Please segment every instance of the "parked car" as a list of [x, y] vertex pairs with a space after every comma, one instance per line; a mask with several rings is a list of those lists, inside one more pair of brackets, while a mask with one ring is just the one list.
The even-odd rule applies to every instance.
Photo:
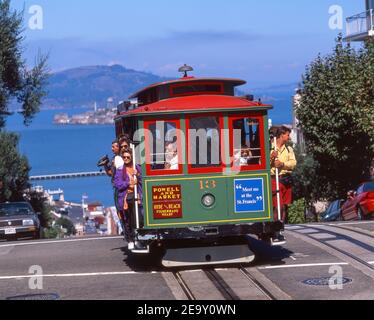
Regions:
[[39, 239], [41, 236], [41, 228], [39, 219], [37, 213], [35, 213], [32, 207], [29, 203], [25, 202], [17, 202], [13, 203], [0, 203], [0, 239], [7, 239], [30, 238]]
[[329, 222], [334, 221], [341, 220], [341, 208], [345, 200], [339, 199], [340, 200], [336, 200], [330, 203], [328, 207], [324, 212], [320, 214], [320, 221], [323, 222]]
[[370, 219], [374, 212], [374, 181], [370, 181], [372, 182], [367, 182], [360, 185], [356, 192], [350, 192], [351, 194], [346, 201], [342, 207], [342, 214], [343, 220], [357, 220]]

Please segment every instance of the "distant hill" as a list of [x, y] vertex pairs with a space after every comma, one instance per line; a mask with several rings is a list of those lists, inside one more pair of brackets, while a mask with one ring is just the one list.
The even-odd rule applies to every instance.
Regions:
[[96, 101], [99, 106], [106, 106], [108, 97], [112, 97], [115, 105], [119, 101], [127, 99], [133, 93], [145, 86], [158, 82], [164, 81], [169, 79], [143, 72], [128, 69], [120, 65], [115, 65], [111, 66], [91, 66], [75, 68], [52, 74], [49, 80], [48, 91], [48, 95], [44, 101], [43, 108], [59, 107], [70, 108], [86, 106], [92, 106]]

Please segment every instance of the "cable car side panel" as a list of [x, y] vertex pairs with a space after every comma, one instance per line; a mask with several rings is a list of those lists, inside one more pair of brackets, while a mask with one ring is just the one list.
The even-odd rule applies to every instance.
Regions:
[[[228, 176], [216, 175], [191, 177], [185, 176], [179, 178], [157, 179], [144, 179], [144, 204], [145, 228], [164, 228], [183, 227], [196, 225], [252, 223], [257, 222], [272, 222], [271, 187], [270, 178], [267, 172]], [[212, 197], [212, 201], [205, 203], [203, 197]]]

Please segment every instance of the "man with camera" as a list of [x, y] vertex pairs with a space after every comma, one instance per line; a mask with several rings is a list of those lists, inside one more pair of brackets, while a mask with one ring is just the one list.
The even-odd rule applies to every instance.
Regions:
[[113, 157], [111, 161], [108, 156], [106, 156], [100, 159], [97, 165], [105, 170], [107, 176], [111, 177], [112, 184], [114, 192], [114, 201], [117, 211], [117, 215], [119, 216], [121, 223], [121, 227], [124, 231], [124, 217], [121, 216], [121, 211], [118, 207], [118, 191], [115, 185], [114, 180], [117, 170], [122, 170], [123, 166], [124, 166], [124, 162], [120, 154], [122, 149], [129, 150], [129, 143], [126, 138], [122, 138], [119, 140], [114, 140], [112, 143], [112, 147]]

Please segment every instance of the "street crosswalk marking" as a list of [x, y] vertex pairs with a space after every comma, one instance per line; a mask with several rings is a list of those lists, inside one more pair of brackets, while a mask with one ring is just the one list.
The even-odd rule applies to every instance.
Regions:
[[76, 242], [103, 240], [123, 239], [123, 237], [121, 236], [116, 236], [114, 237], [106, 237], [88, 238], [68, 239], [69, 240], [61, 239], [63, 240], [43, 241], [34, 241], [18, 243], [14, 242], [15, 243], [3, 244], [5, 245], [0, 244], [0, 248], [9, 247], [28, 246], [46, 244], [56, 244]]

